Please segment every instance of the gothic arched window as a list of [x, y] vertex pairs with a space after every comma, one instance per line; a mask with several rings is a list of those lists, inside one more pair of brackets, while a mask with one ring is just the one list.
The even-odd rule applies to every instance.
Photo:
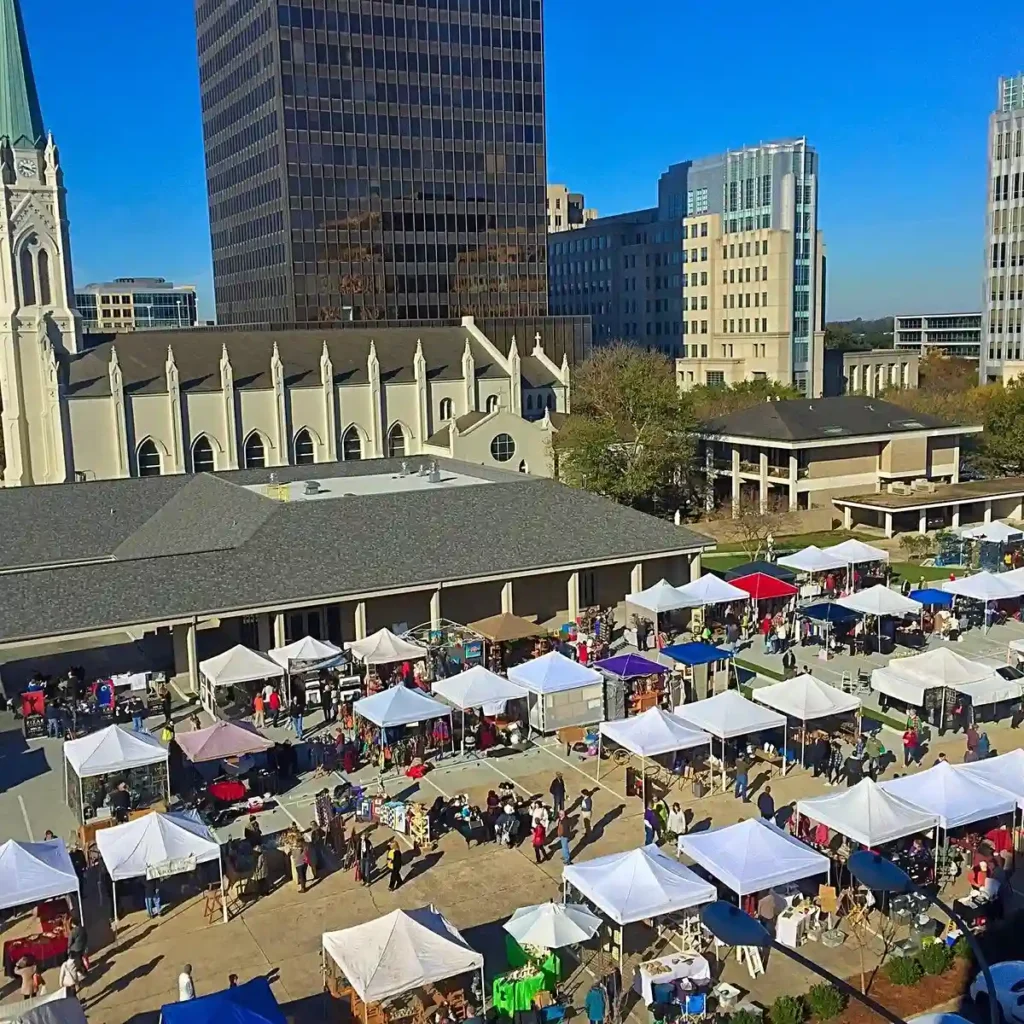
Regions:
[[22, 301], [22, 306], [32, 306], [36, 304], [37, 300], [35, 282], [35, 275], [32, 254], [27, 246], [22, 248], [20, 256], [20, 270]]
[[210, 440], [204, 435], [199, 435], [192, 447], [192, 470], [197, 473], [215, 471], [214, 451]]
[[406, 452], [406, 442], [405, 433], [401, 425], [397, 423], [391, 427], [387, 436], [387, 456], [390, 458], [400, 458], [405, 456]]
[[362, 441], [359, 432], [354, 425], [348, 428], [345, 432], [342, 439], [342, 457], [344, 461], [358, 461], [362, 459]]
[[257, 432], [253, 432], [247, 439], [244, 446], [244, 462], [245, 468], [265, 468], [265, 447], [261, 436]]
[[296, 434], [294, 442], [294, 457], [296, 465], [311, 464], [315, 463], [315, 454], [314, 443], [308, 430], [304, 428]]
[[41, 249], [38, 254], [37, 262], [39, 291], [39, 301], [41, 305], [50, 305], [52, 301], [50, 270], [49, 257], [47, 250]]
[[140, 477], [161, 476], [162, 466], [160, 454], [156, 446], [152, 440], [146, 438], [138, 448], [137, 455], [138, 472]]

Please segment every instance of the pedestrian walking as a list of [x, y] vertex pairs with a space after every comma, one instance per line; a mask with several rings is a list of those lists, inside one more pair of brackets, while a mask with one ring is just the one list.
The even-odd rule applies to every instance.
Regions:
[[74, 958], [80, 970], [84, 974], [88, 969], [87, 951], [88, 947], [88, 935], [84, 925], [74, 921], [68, 939], [68, 955]]
[[367, 887], [371, 884], [375, 868], [375, 857], [374, 848], [368, 833], [364, 832], [359, 841], [359, 849], [358, 866], [361, 883]]
[[988, 758], [991, 750], [991, 744], [986, 732], [982, 732], [979, 737], [976, 750], [978, 755], [979, 761]]
[[771, 794], [771, 787], [766, 785], [764, 789], [758, 797], [757, 802], [758, 811], [763, 819], [773, 821], [775, 817], [775, 804], [774, 799]]
[[263, 728], [265, 723], [265, 703], [262, 693], [258, 691], [255, 696], [253, 702], [253, 725], [257, 728]]
[[68, 996], [75, 996], [78, 988], [85, 979], [85, 973], [81, 970], [73, 957], [69, 954], [61, 966], [58, 977], [58, 987], [63, 988]]
[[325, 726], [333, 721], [333, 690], [330, 684], [326, 684], [322, 691], [322, 701], [323, 719]]
[[196, 998], [196, 993], [192, 973], [193, 968], [191, 964], [185, 964], [178, 978], [178, 1002], [190, 1001]]
[[651, 806], [646, 806], [644, 814], [644, 841], [646, 846], [656, 842], [658, 836], [659, 820], [656, 812]]
[[744, 802], [748, 802], [748, 783], [750, 764], [745, 754], [741, 753], [736, 758], [734, 764], [735, 771], [734, 790], [735, 798], [740, 799]]
[[557, 772], [549, 788], [549, 792], [552, 798], [553, 810], [557, 813], [565, 808], [565, 783], [561, 772]]
[[402, 885], [403, 881], [401, 876], [402, 858], [402, 853], [397, 837], [392, 842], [387, 853], [387, 866], [390, 872], [389, 887], [389, 891], [394, 891]]
[[293, 696], [290, 701], [289, 706], [289, 717], [294, 731], [297, 738], [301, 738], [303, 730], [303, 713], [297, 696]]
[[544, 848], [546, 840], [546, 831], [543, 823], [539, 820], [535, 820], [531, 838], [531, 842], [534, 850], [535, 858], [535, 862], [538, 864], [542, 863], [545, 858]]
[[269, 709], [272, 715], [272, 725], [277, 728], [279, 721], [282, 704], [280, 694], [276, 688], [272, 688], [269, 697], [265, 698], [266, 705]]
[[[902, 739], [904, 750], [904, 767], [909, 767], [912, 761], [916, 762], [917, 758], [918, 736], [916, 729], [912, 726], [909, 726], [904, 733]], [[969, 740], [968, 742], [968, 749], [970, 749]]]
[[560, 844], [563, 862], [566, 866], [571, 863], [571, 858], [569, 842], [570, 840], [570, 825], [565, 810], [560, 810], [558, 814], [556, 828], [556, 835]]
[[585, 838], [589, 836], [591, 831], [592, 825], [593, 801], [592, 791], [584, 790], [581, 793], [581, 805], [580, 816]]

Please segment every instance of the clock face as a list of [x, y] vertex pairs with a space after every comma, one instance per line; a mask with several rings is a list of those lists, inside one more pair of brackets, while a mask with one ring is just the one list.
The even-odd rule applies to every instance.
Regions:
[[35, 162], [31, 160], [25, 159], [18, 162], [18, 173], [23, 177], [31, 177], [35, 175], [37, 171], [37, 166]]

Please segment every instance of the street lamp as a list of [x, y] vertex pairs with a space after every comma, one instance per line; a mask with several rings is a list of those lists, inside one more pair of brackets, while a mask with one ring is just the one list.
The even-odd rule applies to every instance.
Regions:
[[870, 890], [895, 894], [912, 894], [922, 897], [928, 904], [937, 906], [960, 928], [983, 974], [987, 990], [991, 1024], [999, 1024], [999, 1010], [996, 990], [986, 958], [969, 927], [962, 917], [940, 899], [917, 886], [906, 872], [889, 860], [868, 850], [858, 850], [849, 857], [848, 866], [853, 876]]
[[792, 949], [775, 941], [761, 923], [733, 904], [723, 901], [717, 901], [705, 907], [701, 915], [702, 924], [718, 939], [727, 945], [764, 948], [769, 947], [799, 964], [811, 972], [825, 979], [841, 991], [867, 1006], [892, 1024], [907, 1024], [904, 1020], [842, 979], [834, 975]]

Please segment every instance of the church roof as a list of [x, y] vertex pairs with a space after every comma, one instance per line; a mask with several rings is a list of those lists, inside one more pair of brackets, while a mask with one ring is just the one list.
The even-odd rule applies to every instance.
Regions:
[[219, 391], [222, 343], [227, 348], [237, 389], [270, 389], [270, 359], [276, 341], [284, 367], [287, 387], [320, 387], [320, 357], [326, 340], [336, 384], [366, 384], [370, 341], [374, 342], [383, 384], [415, 381], [414, 362], [417, 341], [421, 342], [429, 379], [458, 379], [462, 378], [462, 358], [468, 337], [478, 378], [503, 378], [508, 374], [462, 326], [443, 327], [318, 329], [273, 331], [238, 329], [209, 329], [137, 332], [114, 335], [87, 335], [94, 343], [82, 353], [68, 358], [68, 394], [70, 398], [109, 396], [110, 345], [115, 345], [126, 391], [137, 394], [166, 394], [165, 366], [168, 346], [172, 348], [182, 391]]
[[30, 60], [19, 0], [0, 0], [0, 136], [7, 136], [14, 147], [41, 145], [45, 135], [42, 116]]

